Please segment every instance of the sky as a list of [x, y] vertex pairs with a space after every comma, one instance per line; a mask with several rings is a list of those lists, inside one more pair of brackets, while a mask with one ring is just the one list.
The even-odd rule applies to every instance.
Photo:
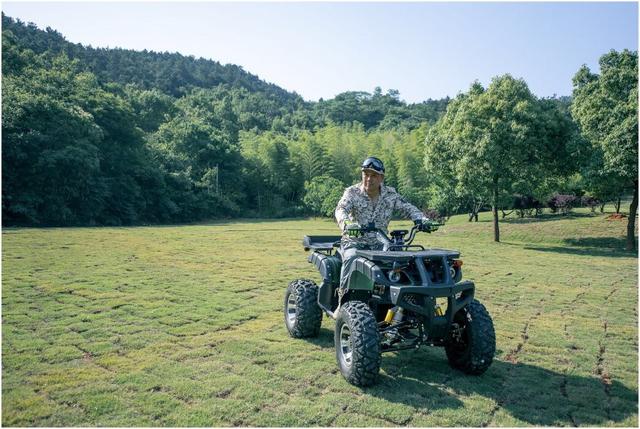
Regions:
[[373, 91], [378, 85], [384, 91], [399, 89], [401, 99], [409, 103], [454, 96], [467, 90], [476, 79], [486, 87], [493, 77], [507, 73], [525, 80], [533, 93], [540, 97], [571, 95], [572, 78], [583, 63], [598, 73], [598, 59], [612, 49], [638, 51], [638, 2], [496, 2], [440, 2], [301, 2], [234, 2], [7, 2], [2, 2], [2, 10], [7, 16], [57, 30], [70, 42], [99, 47], [176, 52], [238, 65], [264, 80], [301, 95], [305, 100], [329, 99], [345, 91]]

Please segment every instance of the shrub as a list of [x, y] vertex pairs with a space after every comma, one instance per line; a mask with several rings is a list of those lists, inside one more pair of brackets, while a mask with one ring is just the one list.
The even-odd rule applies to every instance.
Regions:
[[526, 215], [531, 216], [535, 213], [536, 216], [542, 214], [543, 205], [540, 201], [535, 198], [531, 196], [525, 195], [515, 195], [514, 198], [513, 208], [515, 209], [519, 217], [522, 218]]
[[345, 186], [342, 182], [334, 178], [326, 176], [318, 176], [313, 178], [310, 182], [305, 182], [305, 188], [306, 192], [303, 201], [308, 208], [315, 214], [328, 217], [332, 217], [337, 204], [343, 194]]
[[564, 215], [569, 214], [574, 207], [578, 200], [575, 195], [559, 194], [554, 194], [551, 198], [547, 203], [547, 205], [553, 213], [560, 211]]
[[581, 197], [581, 205], [585, 207], [589, 207], [590, 208], [592, 213], [594, 213], [597, 206], [600, 205], [600, 201], [592, 196], [586, 195], [585, 195]]
[[436, 209], [426, 209], [424, 212], [425, 216], [434, 221], [443, 222], [445, 219], [445, 217], [441, 215], [439, 211]]

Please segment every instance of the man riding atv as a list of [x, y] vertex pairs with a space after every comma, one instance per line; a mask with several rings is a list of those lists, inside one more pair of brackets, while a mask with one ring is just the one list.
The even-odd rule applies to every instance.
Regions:
[[379, 229], [387, 233], [389, 224], [394, 210], [399, 211], [418, 225], [420, 230], [431, 232], [437, 230], [437, 224], [432, 222], [416, 207], [400, 196], [394, 188], [383, 185], [385, 170], [383, 162], [375, 157], [367, 157], [361, 165], [362, 177], [361, 183], [348, 187], [338, 203], [335, 212], [335, 216], [339, 227], [343, 231], [340, 250], [342, 258], [342, 266], [340, 278], [340, 286], [343, 290], [348, 280], [352, 264], [356, 257], [356, 251], [365, 249], [378, 250], [382, 248], [382, 244], [377, 238], [375, 232], [369, 232], [359, 237], [362, 226], [373, 224]]
[[[304, 250], [312, 251], [307, 260], [315, 266], [322, 279], [320, 284], [308, 279], [297, 279], [289, 283], [284, 295], [284, 320], [289, 334], [295, 338], [316, 337], [320, 332], [323, 313], [335, 320], [334, 337], [336, 356], [340, 371], [347, 381], [358, 386], [367, 386], [375, 383], [380, 369], [381, 353], [415, 349], [423, 345], [444, 347], [451, 366], [468, 374], [478, 375], [484, 373], [492, 363], [495, 352], [495, 333], [490, 315], [482, 304], [474, 298], [476, 285], [471, 281], [462, 279], [460, 251], [425, 247], [418, 244], [412, 244], [417, 232], [433, 232], [441, 225], [426, 218], [419, 209], [405, 201], [394, 189], [383, 185], [384, 165], [378, 158], [369, 157], [362, 163], [362, 182], [346, 189], [335, 211], [337, 221], [343, 232], [342, 236], [307, 235], [303, 239]], [[416, 222], [410, 230], [387, 231], [393, 210], [397, 210]], [[338, 246], [341, 254], [333, 253]]]

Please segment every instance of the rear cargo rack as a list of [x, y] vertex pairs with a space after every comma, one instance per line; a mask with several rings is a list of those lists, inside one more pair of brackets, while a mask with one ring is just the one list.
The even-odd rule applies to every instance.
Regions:
[[303, 241], [304, 250], [307, 251], [311, 250], [318, 251], [331, 251], [335, 247], [340, 247], [341, 236], [304, 236]]

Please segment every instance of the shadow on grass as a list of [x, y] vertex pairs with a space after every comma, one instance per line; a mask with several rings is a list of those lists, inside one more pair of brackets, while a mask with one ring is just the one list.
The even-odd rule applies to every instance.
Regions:
[[324, 348], [334, 348], [334, 331], [331, 329], [321, 328], [318, 337], [305, 338], [304, 340], [319, 347]]
[[617, 250], [625, 248], [626, 241], [626, 237], [582, 237], [578, 238], [570, 238], [562, 240], [569, 245], [574, 246], [580, 247], [601, 248], [606, 248], [613, 249]]
[[546, 252], [551, 252], [575, 255], [585, 256], [608, 257], [615, 257], [622, 258], [637, 257], [637, 252], [627, 252], [622, 250], [606, 249], [581, 248], [565, 247], [532, 247], [526, 246], [525, 249]]
[[595, 213], [573, 213], [565, 215], [559, 214], [545, 213], [535, 217], [526, 217], [522, 218], [516, 217], [509, 217], [502, 219], [501, 217], [500, 222], [503, 222], [507, 224], [526, 224], [542, 222], [557, 221], [572, 219], [597, 217], [602, 215]]
[[491, 399], [514, 418], [535, 426], [574, 426], [578, 425], [599, 426], [621, 421], [637, 413], [637, 392], [614, 380], [605, 386], [599, 378], [565, 374], [527, 364], [495, 361], [486, 373], [480, 376], [468, 376], [450, 368], [443, 353], [436, 356], [436, 350], [421, 350], [412, 353], [389, 355], [383, 355], [382, 366], [384, 372], [375, 386], [363, 389], [366, 393], [393, 402], [404, 404], [417, 409], [425, 409], [431, 412], [440, 409], [460, 408], [465, 406], [458, 395], [470, 397], [477, 395]]
[[588, 256], [607, 257], [636, 257], [638, 253], [625, 250], [626, 239], [619, 237], [582, 237], [580, 238], [571, 238], [563, 240], [568, 246], [539, 247], [527, 246], [523, 248], [530, 250]]
[[[499, 218], [499, 222], [509, 224], [528, 224], [541, 222], [558, 221], [570, 219], [586, 218], [600, 216], [602, 215], [598, 213], [573, 213], [565, 215], [558, 213], [544, 213], [537, 216], [519, 218], [512, 214], [505, 218], [504, 219], [500, 213]], [[481, 218], [477, 221], [464, 222], [460, 224], [483, 223], [493, 223], [493, 217], [489, 211], [489, 216]]]

